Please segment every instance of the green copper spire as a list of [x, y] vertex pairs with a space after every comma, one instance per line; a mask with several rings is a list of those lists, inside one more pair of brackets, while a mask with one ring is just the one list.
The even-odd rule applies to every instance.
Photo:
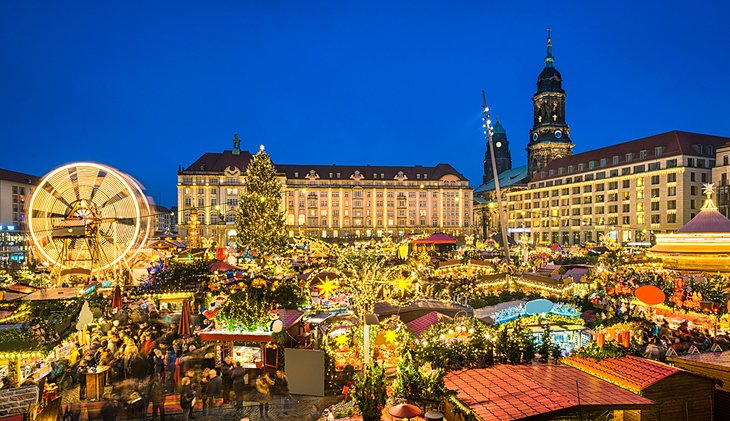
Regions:
[[547, 54], [544, 60], [545, 62], [546, 67], [553, 67], [554, 57], [553, 59], [552, 50], [551, 29], [549, 26], [547, 29], [548, 34], [547, 43]]

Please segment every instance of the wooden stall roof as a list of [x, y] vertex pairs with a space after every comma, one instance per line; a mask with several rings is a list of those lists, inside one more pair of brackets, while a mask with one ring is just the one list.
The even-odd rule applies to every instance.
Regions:
[[[652, 401], [573, 368], [565, 366], [547, 365], [534, 366], [497, 364], [491, 367], [482, 369], [470, 369], [451, 372], [445, 377], [446, 387], [457, 392], [457, 398], [482, 420], [517, 420], [538, 417], [556, 416], [580, 410], [588, 411], [599, 410], [631, 410], [651, 407]], [[580, 401], [576, 387], [576, 381], [580, 390]]]
[[38, 301], [43, 300], [68, 299], [76, 298], [78, 295], [78, 290], [74, 288], [45, 288], [34, 292], [22, 298], [22, 300]]
[[659, 362], [634, 356], [625, 356], [620, 358], [606, 358], [598, 361], [588, 358], [572, 357], [564, 359], [563, 363], [599, 378], [603, 379], [633, 392], [638, 393], [650, 386], [675, 374], [681, 372], [681, 370]]
[[450, 319], [450, 317], [435, 311], [432, 311], [422, 316], [407, 323], [406, 326], [413, 334], [416, 338], [420, 338], [421, 334], [430, 327], [438, 322], [446, 319]]
[[721, 381], [723, 391], [730, 392], [730, 351], [714, 352], [673, 357], [668, 357], [667, 360], [673, 364], [690, 372]]

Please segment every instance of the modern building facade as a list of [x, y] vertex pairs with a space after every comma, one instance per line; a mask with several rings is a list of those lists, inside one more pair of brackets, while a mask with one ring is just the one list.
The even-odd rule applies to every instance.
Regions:
[[730, 142], [716, 149], [716, 155], [715, 166], [712, 170], [712, 180], [715, 185], [716, 191], [716, 201], [719, 212], [726, 217], [730, 217], [730, 184], [728, 180], [730, 177]]
[[152, 217], [155, 219], [152, 227], [152, 236], [158, 238], [163, 235], [170, 235], [174, 233], [174, 213], [169, 209], [163, 206], [153, 204], [151, 205]]
[[[276, 164], [282, 186], [282, 206], [290, 236], [304, 235], [336, 239], [350, 239], [389, 236], [399, 237], [411, 233], [442, 232], [458, 236], [472, 231], [473, 192], [468, 180], [450, 165], [440, 164], [433, 166], [397, 166], [286, 165]], [[240, 140], [235, 136], [233, 149], [218, 153], [206, 153], [188, 167], [178, 169], [178, 227], [181, 238], [186, 238], [192, 209], [197, 208], [201, 242], [207, 245], [214, 241], [218, 245], [231, 243], [235, 236], [235, 220], [239, 197], [245, 190], [245, 169], [252, 156], [249, 152], [240, 149]]]
[[724, 137], [677, 131], [673, 131], [553, 160], [534, 174], [527, 186], [520, 190], [515, 189], [505, 194], [508, 211], [509, 229], [513, 232], [528, 232], [534, 243], [574, 245], [589, 241], [600, 241], [604, 235], [620, 243], [649, 242], [654, 233], [675, 232], [697, 214], [702, 206], [702, 185], [711, 181], [716, 159], [715, 150], [730, 140]]
[[25, 207], [35, 187], [39, 182], [39, 177], [0, 168], [0, 261], [14, 260], [19, 262], [25, 260], [29, 252], [30, 244], [25, 224], [26, 220]]

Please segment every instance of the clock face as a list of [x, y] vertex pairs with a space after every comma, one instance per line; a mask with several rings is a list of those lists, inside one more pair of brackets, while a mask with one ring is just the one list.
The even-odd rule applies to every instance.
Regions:
[[562, 136], [562, 132], [560, 130], [556, 130], [554, 134], [556, 138], [560, 139]]
[[533, 141], [536, 141], [538, 139], [538, 135], [537, 133], [533, 133], [532, 137]]
[[502, 146], [502, 143], [498, 141], [497, 143], [496, 141], [496, 147], [499, 148]]

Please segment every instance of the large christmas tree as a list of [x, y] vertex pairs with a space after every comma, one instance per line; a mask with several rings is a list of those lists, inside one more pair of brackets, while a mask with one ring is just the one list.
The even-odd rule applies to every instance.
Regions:
[[270, 255], [280, 253], [284, 249], [287, 238], [284, 215], [281, 206], [281, 184], [277, 179], [276, 170], [269, 156], [264, 150], [262, 146], [260, 151], [253, 156], [247, 167], [246, 174], [246, 190], [240, 198], [236, 224], [238, 245], [244, 249], [249, 249], [260, 255]]

